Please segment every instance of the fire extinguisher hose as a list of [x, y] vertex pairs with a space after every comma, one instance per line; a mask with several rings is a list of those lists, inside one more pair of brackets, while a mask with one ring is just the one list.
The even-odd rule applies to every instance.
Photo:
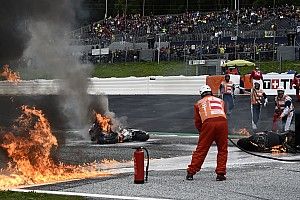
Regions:
[[146, 169], [145, 180], [147, 183], [148, 179], [148, 175], [149, 163], [149, 153], [147, 149], [143, 147], [140, 147], [145, 150], [147, 155], [147, 162]]
[[291, 162], [300, 162], [300, 159], [288, 159], [278, 158], [267, 156], [256, 154], [252, 152], [246, 150], [237, 145], [232, 139], [228, 138], [229, 141], [236, 147], [244, 152], [249, 154], [255, 156], [268, 159], [280, 161]]

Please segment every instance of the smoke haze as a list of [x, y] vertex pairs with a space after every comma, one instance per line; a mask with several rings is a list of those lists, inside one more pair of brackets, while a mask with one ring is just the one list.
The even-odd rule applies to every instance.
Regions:
[[71, 31], [72, 26], [76, 23], [76, 13], [80, 12], [81, 0], [26, 0], [18, 1], [2, 0], [0, 10], [0, 24], [0, 36], [1, 40], [0, 45], [0, 60], [1, 64], [6, 63], [12, 60], [17, 60], [22, 58], [26, 58], [30, 61], [26, 69], [28, 74], [33, 74], [37, 71], [43, 71], [55, 78], [62, 79], [61, 90], [61, 99], [58, 106], [62, 109], [60, 114], [65, 115], [71, 128], [87, 123], [89, 100], [87, 93], [88, 79], [92, 67], [87, 65], [80, 64], [77, 54], [81, 50], [70, 46], [70, 40], [66, 35]]
[[18, 59], [22, 56], [24, 51], [28, 46], [28, 44], [32, 36], [30, 32], [30, 27], [31, 23], [39, 22], [43, 22], [46, 24], [55, 24], [63, 29], [56, 34], [62, 34], [70, 28], [76, 21], [76, 9], [80, 8], [81, 0], [23, 0], [19, 1], [1, 0], [0, 13], [1, 18], [0, 19], [1, 26], [0, 27], [0, 50], [0, 62], [8, 62], [9, 60]]

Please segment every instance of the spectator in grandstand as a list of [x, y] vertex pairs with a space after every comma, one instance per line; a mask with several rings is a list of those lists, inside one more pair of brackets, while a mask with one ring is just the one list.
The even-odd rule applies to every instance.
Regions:
[[283, 94], [285, 93], [284, 88], [280, 86], [277, 90], [277, 95], [275, 98], [275, 112], [273, 116], [273, 131], [277, 131], [278, 129], [278, 121], [281, 120], [282, 124], [281, 130], [279, 131], [286, 131], [290, 130], [290, 128], [294, 114], [294, 107], [292, 103], [292, 99], [290, 96]]
[[230, 116], [234, 107], [234, 85], [232, 81], [230, 81], [230, 76], [231, 75], [227, 74], [224, 76], [225, 80], [221, 82], [219, 89], [222, 96], [222, 98], [225, 103], [226, 108], [227, 112], [227, 115]]
[[[276, 43], [274, 44], [265, 38], [261, 42], [259, 36], [255, 42], [246, 40], [253, 36], [253, 30], [257, 30], [258, 36], [261, 31], [276, 30], [269, 25], [277, 24], [276, 37], [276, 42], [279, 37], [280, 30], [292, 27], [299, 21], [300, 13], [292, 6], [285, 5], [276, 7], [275, 9], [262, 7], [256, 8], [240, 8], [239, 13], [234, 10], [224, 9], [220, 11], [200, 12], [201, 11], [183, 13], [174, 15], [152, 15], [143, 17], [139, 14], [118, 15], [114, 17], [109, 17], [104, 20], [93, 23], [86, 27], [74, 31], [73, 37], [85, 44], [99, 44], [99, 40], [106, 48], [111, 42], [118, 41], [123, 41], [135, 43], [143, 42], [147, 39], [147, 35], [155, 35], [159, 33], [165, 33], [163, 40], [176, 43], [176, 42], [193, 41], [201, 43], [196, 49], [184, 48], [182, 44], [176, 44], [175, 50], [169, 48], [170, 54], [167, 56], [162, 56], [163, 59], [171, 59], [184, 60], [184, 56], [194, 56], [198, 59], [209, 58], [213, 56], [204, 54], [219, 54], [223, 58], [228, 55], [228, 59], [233, 59], [238, 55], [241, 59], [250, 58], [264, 60], [275, 58], [274, 49], [276, 50]], [[239, 30], [243, 36], [236, 45], [233, 41], [225, 39], [234, 32], [236, 28], [236, 20], [239, 16]], [[280, 41], [278, 45], [286, 41]]]
[[296, 97], [298, 102], [300, 102], [300, 93], [299, 95], [300, 91], [300, 74], [299, 74], [296, 72], [294, 76], [294, 78], [292, 82], [292, 85], [293, 87], [296, 91]]
[[257, 125], [260, 117], [261, 109], [261, 108], [263, 104], [265, 108], [267, 106], [268, 100], [266, 95], [264, 91], [260, 88], [260, 85], [257, 81], [256, 83], [255, 81], [254, 86], [251, 90], [250, 96], [251, 102], [251, 106], [252, 122], [252, 126], [253, 130], [255, 130], [257, 129]]
[[252, 70], [250, 77], [251, 83], [254, 85], [255, 82], [258, 82], [262, 87], [263, 81], [263, 77], [262, 73], [259, 68], [259, 66], [255, 66], [254, 70]]
[[225, 49], [222, 45], [219, 49], [219, 53], [223, 56], [225, 53]]

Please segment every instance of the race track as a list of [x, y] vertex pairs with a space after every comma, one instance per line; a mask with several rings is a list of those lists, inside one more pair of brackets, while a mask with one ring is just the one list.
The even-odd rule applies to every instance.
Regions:
[[[193, 122], [193, 104], [198, 100], [199, 96], [173, 95], [131, 95], [123, 96], [108, 96], [108, 105], [109, 111], [114, 112], [117, 118], [125, 117], [129, 127], [137, 128], [153, 132], [166, 132], [187, 133], [196, 132]], [[71, 128], [79, 129], [91, 123], [91, 115], [86, 117], [84, 122], [74, 123], [75, 127], [67, 123], [71, 119], [67, 119], [59, 103], [62, 97], [54, 95], [38, 96], [1, 96], [0, 97], [0, 126], [5, 127], [10, 126], [15, 119], [20, 115], [20, 106], [25, 105], [34, 106], [38, 109], [41, 109], [49, 120], [53, 129], [58, 130], [73, 129]], [[251, 117], [249, 96], [237, 96], [235, 100], [235, 108], [229, 120], [230, 128], [230, 132], [234, 132], [239, 129], [244, 128], [251, 130]], [[258, 127], [261, 130], [267, 130], [272, 128], [272, 117], [274, 110], [274, 97], [270, 95], [268, 107], [262, 109], [261, 116], [261, 121]], [[106, 105], [102, 105], [101, 97], [97, 96], [89, 96], [89, 105], [87, 108], [90, 112], [94, 110], [101, 113]], [[68, 111], [75, 112], [77, 108], [70, 106]]]
[[[55, 193], [67, 195], [79, 195], [84, 196], [88, 199], [150, 199], [154, 200], [161, 199], [273, 199], [300, 199], [298, 182], [299, 170], [299, 162], [281, 162], [257, 157], [245, 153], [230, 144], [229, 151], [227, 181], [223, 182], [216, 182], [214, 170], [216, 163], [216, 156], [217, 150], [214, 145], [210, 150], [201, 171], [195, 176], [195, 180], [191, 182], [185, 181], [186, 168], [190, 161], [191, 155], [197, 144], [198, 136], [193, 125], [193, 105], [199, 96], [189, 96], [171, 95], [159, 96], [154, 95], [150, 96], [108, 96], [109, 110], [115, 113], [117, 117], [126, 116], [129, 126], [142, 129], [151, 132], [150, 139], [146, 142], [135, 142], [106, 145], [93, 144], [84, 134], [81, 129], [72, 130], [63, 122], [67, 121], [60, 112], [57, 101], [61, 98], [54, 96], [17, 96], [13, 97], [5, 96], [0, 96], [1, 114], [1, 127], [9, 126], [20, 113], [17, 108], [24, 104], [42, 109], [53, 127], [53, 131], [59, 140], [59, 145], [54, 154], [55, 160], [67, 164], [78, 165], [106, 159], [117, 161], [117, 166], [99, 166], [99, 170], [103, 170], [113, 174], [107, 177], [96, 177], [91, 179], [77, 180], [50, 184], [22, 187], [16, 191], [35, 191], [45, 193]], [[133, 165], [132, 158], [134, 150], [132, 148], [139, 146], [146, 147], [150, 153], [149, 181], [145, 184], [139, 185], [133, 184]], [[250, 128], [250, 117], [249, 96], [237, 97], [234, 112], [229, 120], [231, 129]], [[268, 129], [271, 125], [271, 119], [274, 103], [270, 97], [270, 102], [267, 108], [263, 108], [262, 115], [261, 129]], [[263, 154], [272, 157], [299, 160], [300, 154]], [[91, 107], [95, 107], [95, 110], [101, 110], [97, 97], [91, 96]], [[7, 160], [3, 149], [0, 158], [3, 168]]]

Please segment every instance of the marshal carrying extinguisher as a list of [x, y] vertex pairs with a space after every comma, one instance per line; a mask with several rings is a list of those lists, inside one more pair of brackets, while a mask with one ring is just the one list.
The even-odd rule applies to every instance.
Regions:
[[[149, 154], [147, 149], [143, 147], [137, 147], [132, 149], [136, 149], [134, 153], [134, 183], [137, 184], [142, 184], [146, 181], [147, 183], [148, 177], [149, 159]], [[143, 149], [146, 151], [147, 155], [147, 159], [146, 174], [145, 179], [144, 176], [144, 153]]]

